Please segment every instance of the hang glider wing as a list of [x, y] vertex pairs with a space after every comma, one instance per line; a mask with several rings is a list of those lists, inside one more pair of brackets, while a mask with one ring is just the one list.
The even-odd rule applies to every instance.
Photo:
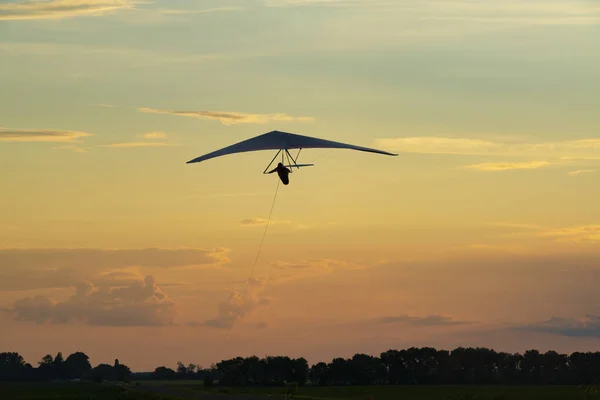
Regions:
[[380, 150], [338, 142], [279, 131], [272, 131], [237, 143], [201, 156], [187, 162], [188, 163], [195, 163], [221, 156], [237, 153], [265, 150], [295, 149], [318, 148], [327, 148], [348, 149], [394, 156], [398, 155]]

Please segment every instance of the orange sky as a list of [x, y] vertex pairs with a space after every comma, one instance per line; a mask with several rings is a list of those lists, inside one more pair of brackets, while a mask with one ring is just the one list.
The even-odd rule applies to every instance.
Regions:
[[[597, 286], [600, 231], [599, 186], [595, 184], [599, 150], [598, 8], [586, 1], [526, 2], [408, 2], [244, 0], [160, 1], [143, 5], [129, 0], [68, 1], [68, 8], [52, 0], [0, 4], [0, 209], [0, 339], [4, 351], [18, 351], [34, 366], [46, 353], [85, 351], [94, 365], [118, 359], [136, 371], [192, 362], [204, 365], [239, 355], [283, 354], [306, 357], [310, 363], [361, 352], [377, 354], [390, 348], [484, 346], [509, 352], [533, 348], [566, 351], [596, 349], [600, 332]], [[398, 158], [345, 150], [303, 149], [299, 161], [316, 165], [292, 173], [290, 186], [279, 186], [271, 222], [255, 272], [244, 295], [277, 185], [277, 176], [261, 174], [275, 152], [256, 152], [218, 158], [198, 164], [185, 164], [193, 158], [274, 129], [397, 152]]]

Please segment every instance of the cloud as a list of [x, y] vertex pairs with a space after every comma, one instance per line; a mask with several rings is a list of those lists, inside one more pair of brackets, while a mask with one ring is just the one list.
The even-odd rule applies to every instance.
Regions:
[[259, 308], [271, 304], [272, 299], [263, 295], [262, 294], [266, 283], [257, 278], [253, 277], [246, 282], [247, 286], [244, 294], [234, 289], [226, 301], [219, 303], [216, 317], [200, 323], [196, 322], [189, 323], [190, 326], [204, 326], [221, 329], [230, 329], [238, 321], [249, 315]]
[[193, 198], [211, 198], [232, 197], [238, 197], [255, 196], [259, 194], [258, 192], [233, 192], [231, 193], [211, 193], [195, 194], [190, 196]]
[[310, 278], [318, 276], [329, 275], [339, 270], [361, 270], [367, 268], [363, 265], [346, 261], [333, 259], [316, 259], [314, 260], [306, 260], [292, 263], [283, 261], [278, 261], [271, 263], [269, 281], [275, 283], [282, 283], [303, 278]]
[[496, 22], [506, 23], [547, 24], [569, 25], [576, 24], [592, 24], [600, 22], [599, 18], [600, 8], [591, 3], [556, 0], [550, 2], [538, 0], [534, 0], [526, 2], [514, 1], [505, 1], [500, 5], [495, 2], [485, 1], [476, 2], [463, 0], [447, 1], [430, 0], [422, 2], [424, 6], [437, 9], [436, 15], [431, 15], [431, 19], [460, 20], [491, 23]]
[[98, 147], [117, 148], [124, 148], [145, 147], [162, 147], [179, 146], [176, 144], [161, 142], [122, 142], [120, 143], [114, 143], [105, 145], [101, 145]]
[[13, 129], [0, 127], [0, 141], [15, 142], [80, 142], [79, 138], [93, 136], [93, 134], [79, 131], [58, 130], [42, 129]]
[[600, 159], [600, 139], [584, 139], [568, 141], [550, 142], [541, 142], [497, 141], [468, 138], [434, 137], [409, 137], [405, 138], [381, 138], [375, 140], [375, 145], [390, 151], [426, 154], [446, 154], [480, 156], [518, 157], [549, 158], [553, 157], [563, 160], [590, 159]]
[[264, 0], [265, 6], [279, 8], [286, 7], [309, 6], [345, 6], [365, 4], [373, 5], [375, 3], [371, 0]]
[[532, 324], [527, 324], [514, 327], [512, 329], [516, 330], [533, 332], [546, 333], [563, 336], [572, 337], [589, 337], [600, 338], [600, 316], [595, 314], [587, 314], [582, 318], [577, 319], [575, 318], [552, 317], [548, 320]]
[[143, 281], [139, 281], [125, 287], [115, 288], [103, 288], [97, 289], [92, 283], [83, 281], [77, 284], [75, 294], [65, 301], [56, 303], [52, 298], [44, 296], [29, 297], [16, 301], [12, 310], [14, 319], [20, 321], [31, 321], [41, 324], [48, 322], [55, 324], [63, 324], [71, 322], [81, 322], [89, 325], [102, 326], [149, 326], [172, 325], [177, 312], [175, 303], [164, 294], [157, 285], [153, 276], [146, 276]]
[[63, 145], [59, 146], [56, 146], [53, 148], [58, 149], [64, 149], [71, 150], [78, 153], [87, 153], [87, 151], [88, 147], [83, 147], [75, 145]]
[[167, 134], [163, 132], [148, 132], [143, 134], [142, 133], [141, 137], [147, 139], [152, 139], [163, 138], [167, 137]]
[[135, 8], [135, 4], [139, 4], [142, 2], [129, 0], [51, 0], [47, 1], [24, 1], [0, 4], [0, 20], [20, 20], [69, 18], [81, 16], [98, 16], [112, 13], [122, 10], [130, 10]]
[[[71, 287], [75, 282], [86, 280], [98, 285], [105, 285], [109, 281], [114, 281], [118, 270], [125, 274], [125, 270], [135, 267], [175, 268], [222, 265], [229, 262], [226, 249], [161, 249], [157, 248], [141, 249], [104, 249], [80, 248], [78, 249], [0, 249], [0, 291], [28, 290], [43, 288], [60, 288]], [[128, 275], [121, 275], [134, 280], [135, 276], [130, 271]], [[110, 277], [103, 274], [109, 272], [114, 273]]]
[[[279, 8], [309, 6], [354, 8], [361, 7], [371, 11], [375, 9], [390, 15], [397, 15], [404, 22], [418, 21], [421, 26], [425, 26], [429, 23], [435, 23], [442, 26], [444, 22], [461, 22], [462, 29], [468, 29], [473, 26], [478, 26], [482, 29], [490, 29], [501, 25], [513, 27], [520, 25], [587, 25], [600, 23], [600, 8], [592, 2], [577, 2], [565, 0], [554, 0], [550, 2], [541, 0], [532, 0], [525, 2], [512, 0], [505, 0], [500, 3], [492, 1], [446, 0], [416, 0], [412, 1], [382, 0], [263, 0], [265, 6]], [[435, 32], [444, 33], [457, 33], [455, 25], [446, 25], [441, 27], [451, 26], [452, 31], [436, 29]], [[413, 34], [414, 30], [406, 33]]]
[[265, 219], [261, 218], [254, 218], [250, 219], [244, 219], [240, 221], [240, 224], [250, 226], [261, 225], [265, 225], [268, 221], [270, 225], [273, 224], [290, 224], [291, 222], [292, 221], [282, 220], [271, 220], [269, 221]]
[[585, 225], [581, 226], [555, 229], [546, 230], [537, 234], [538, 236], [554, 238], [556, 241], [582, 243], [587, 242], [596, 242], [600, 241], [600, 225]]
[[465, 168], [481, 170], [482, 171], [502, 171], [507, 170], [530, 169], [536, 169], [546, 167], [551, 165], [551, 163], [547, 161], [531, 161], [529, 162], [509, 162], [499, 163], [497, 162], [483, 163], [465, 166]]
[[265, 124], [271, 121], [302, 121], [300, 122], [314, 121], [314, 117], [295, 117], [284, 114], [252, 114], [236, 112], [204, 111], [165, 110], [164, 109], [142, 108], [138, 108], [138, 111], [148, 113], [162, 114], [183, 116], [201, 119], [217, 120], [218, 121], [225, 125], [248, 124]]
[[[211, 60], [222, 59], [224, 55], [218, 54], [208, 54], [175, 52], [170, 50], [162, 51], [128, 47], [123, 45], [99, 46], [52, 42], [0, 42], [0, 53], [7, 53], [13, 55], [27, 55], [56, 57], [61, 56], [79, 61], [83, 59], [93, 65], [109, 56], [111, 64], [120, 68], [138, 68], [151, 67], [163, 65], [168, 66], [186, 66], [193, 67], [199, 63], [204, 63]], [[102, 103], [90, 104], [95, 107], [130, 109], [137, 110], [137, 107], [126, 107]]]
[[147, 147], [163, 147], [178, 146], [178, 144], [171, 143], [151, 141], [155, 139], [166, 138], [167, 134], [163, 132], [148, 132], [137, 136], [150, 141], [134, 142], [123, 142], [101, 145], [98, 147], [119, 148], [124, 148]]
[[585, 173], [592, 173], [596, 171], [593, 169], [585, 169], [583, 170], [577, 170], [571, 171], [567, 174], [571, 176], [576, 176]]
[[169, 15], [179, 15], [198, 14], [211, 13], [222, 12], [241, 11], [246, 9], [242, 7], [231, 6], [227, 7], [219, 7], [203, 9], [160, 9], [156, 11], [160, 14]]
[[475, 322], [469, 321], [453, 320], [452, 318], [439, 315], [429, 315], [425, 317], [418, 317], [410, 316], [406, 315], [394, 316], [389, 316], [378, 318], [374, 321], [386, 324], [404, 324], [416, 326], [442, 326], [459, 325], [472, 324]]

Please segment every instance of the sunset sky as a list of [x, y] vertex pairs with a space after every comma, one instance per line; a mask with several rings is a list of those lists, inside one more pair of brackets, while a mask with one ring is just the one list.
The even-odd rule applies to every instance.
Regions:
[[[600, 137], [600, 4], [594, 0], [480, 0], [92, 0], [0, 1], [0, 293], [0, 351], [18, 351], [34, 366], [46, 353], [85, 351], [93, 365], [118, 359], [136, 372], [191, 362], [207, 367], [223, 358], [264, 354], [305, 357], [311, 364], [361, 352], [377, 355], [388, 348], [486, 346], [500, 351], [555, 350], [566, 352], [597, 350], [600, 343]], [[277, 175], [262, 175], [275, 150], [226, 156], [191, 165], [185, 161], [273, 129], [397, 152], [397, 157], [346, 150], [304, 149], [298, 161], [316, 164], [291, 173], [289, 186], [278, 185]], [[251, 274], [276, 188], [278, 197], [252, 280]], [[229, 309], [239, 314], [228, 320]]]

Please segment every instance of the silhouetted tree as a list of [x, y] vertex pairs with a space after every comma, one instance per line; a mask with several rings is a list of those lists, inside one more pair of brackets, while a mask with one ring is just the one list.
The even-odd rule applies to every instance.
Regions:
[[[565, 385], [600, 384], [600, 352], [575, 352], [569, 355], [551, 351], [541, 353], [533, 348], [521, 354], [512, 354], [485, 348], [459, 347], [451, 351], [424, 347], [412, 347], [404, 350], [389, 349], [378, 356], [358, 353], [349, 358], [336, 357], [329, 362], [319, 362], [310, 366], [305, 358], [294, 359], [286, 356], [238, 357], [221, 361], [205, 369], [193, 363], [178, 362], [176, 370], [161, 365], [144, 379], [192, 379], [203, 380], [207, 386], [216, 381], [221, 385], [302, 385], [308, 382], [319, 385], [432, 384], [482, 384]], [[2, 352], [0, 356], [0, 381], [25, 381], [81, 378], [89, 380], [130, 380], [132, 375], [130, 369], [115, 359], [114, 365], [100, 364], [92, 368], [87, 355], [81, 352], [75, 352], [64, 359], [60, 352], [54, 357], [47, 353], [38, 363], [38, 367], [34, 368], [17, 352]]]

